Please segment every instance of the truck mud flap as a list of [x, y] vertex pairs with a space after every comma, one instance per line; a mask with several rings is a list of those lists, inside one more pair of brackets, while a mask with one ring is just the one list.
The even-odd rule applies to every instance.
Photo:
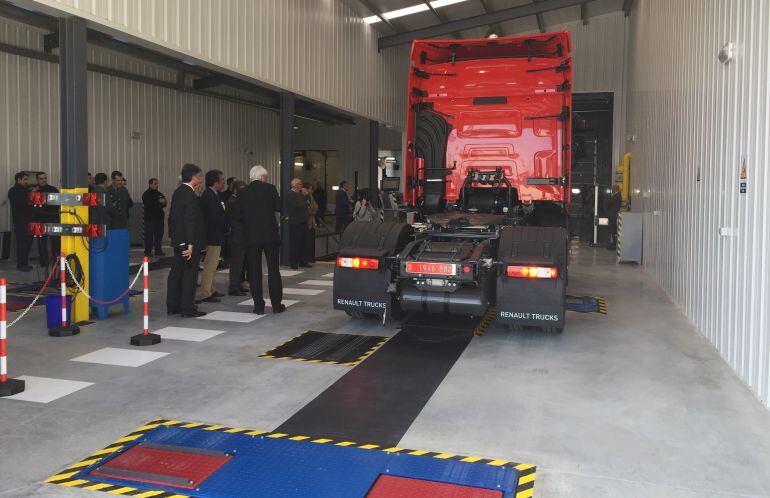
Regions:
[[333, 305], [334, 309], [355, 313], [375, 314], [380, 316], [387, 311], [390, 316], [398, 316], [400, 312], [397, 302], [393, 296], [387, 292], [391, 279], [391, 271], [384, 259], [395, 254], [404, 247], [414, 231], [411, 226], [403, 223], [391, 222], [380, 223], [372, 222], [354, 222], [348, 226], [342, 236], [338, 256], [349, 258], [370, 258], [378, 260], [378, 269], [359, 269], [336, 266], [334, 271], [333, 288]]
[[[519, 226], [505, 228], [501, 234], [498, 250], [498, 258], [500, 265], [497, 280], [496, 305], [496, 323], [523, 326], [534, 326], [550, 329], [560, 329], [564, 328], [566, 293], [567, 250], [568, 237], [566, 229], [558, 227], [540, 227]], [[535, 266], [556, 268], [557, 274], [556, 278], [513, 278], [508, 276], [506, 270], [509, 265], [522, 266]]]

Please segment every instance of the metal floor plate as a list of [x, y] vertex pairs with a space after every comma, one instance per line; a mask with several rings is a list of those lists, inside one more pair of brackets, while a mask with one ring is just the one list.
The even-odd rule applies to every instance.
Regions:
[[[531, 496], [535, 475], [535, 466], [505, 461], [393, 447], [385, 448], [378, 445], [261, 431], [157, 419], [50, 478], [46, 482], [66, 486], [128, 496], [151, 496], [155, 498], [178, 498], [193, 497], [210, 498], [283, 497], [308, 497], [361, 498], [367, 495], [381, 476], [385, 475], [495, 491], [504, 498], [527, 498]], [[231, 458], [193, 489], [96, 475], [93, 470], [104, 466], [140, 443], [193, 449], [202, 453], [217, 452], [227, 453]]]

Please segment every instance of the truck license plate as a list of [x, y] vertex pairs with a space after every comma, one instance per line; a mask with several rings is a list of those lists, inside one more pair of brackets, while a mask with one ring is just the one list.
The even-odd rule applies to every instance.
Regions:
[[454, 264], [427, 262], [406, 262], [406, 272], [410, 273], [421, 274], [450, 275], [456, 275], [456, 265]]

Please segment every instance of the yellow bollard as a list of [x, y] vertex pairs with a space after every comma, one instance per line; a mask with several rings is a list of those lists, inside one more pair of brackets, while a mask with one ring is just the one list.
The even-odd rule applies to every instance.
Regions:
[[[89, 293], [89, 239], [78, 236], [63, 236], [61, 239], [61, 250], [66, 255], [74, 254], [78, 257], [83, 273], [84, 280], [82, 286], [85, 291]], [[87, 206], [61, 206], [60, 211], [61, 223], [76, 224], [87, 224], [89, 209]], [[71, 313], [71, 320], [72, 324], [88, 320], [90, 313], [89, 301], [86, 296], [79, 294], [75, 297], [73, 293], [73, 299]], [[62, 189], [61, 193], [88, 193], [88, 188], [76, 188], [74, 189]], [[75, 212], [77, 216], [68, 213], [66, 211]]]

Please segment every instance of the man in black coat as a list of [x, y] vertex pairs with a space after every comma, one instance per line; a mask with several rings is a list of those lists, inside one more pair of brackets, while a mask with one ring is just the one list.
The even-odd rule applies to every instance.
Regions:
[[280, 237], [275, 213], [281, 213], [281, 201], [275, 186], [265, 182], [268, 172], [260, 165], [252, 167], [249, 177], [253, 181], [239, 193], [239, 200], [235, 205], [234, 218], [243, 223], [243, 239], [246, 246], [249, 274], [250, 290], [254, 303], [253, 313], [264, 314], [264, 302], [262, 286], [262, 253], [265, 253], [268, 270], [268, 286], [273, 313], [285, 312], [286, 307], [282, 303], [282, 285], [279, 267], [279, 255]]
[[292, 269], [298, 269], [299, 266], [306, 267], [310, 267], [305, 258], [306, 254], [305, 248], [308, 229], [308, 201], [302, 189], [303, 185], [302, 179], [297, 178], [291, 179], [291, 190], [287, 193], [288, 215], [288, 220], [290, 240], [290, 265]]
[[145, 248], [144, 255], [150, 257], [154, 248], [155, 256], [165, 256], [161, 246], [164, 229], [164, 209], [167, 203], [165, 196], [158, 190], [159, 182], [157, 178], [151, 178], [149, 181], [149, 188], [143, 193], [142, 198], [144, 209], [144, 236]]
[[343, 232], [345, 228], [351, 221], [351, 202], [348, 193], [350, 187], [348, 182], [344, 180], [340, 182], [335, 199], [335, 210], [336, 224], [335, 231], [339, 233]]
[[[60, 251], [60, 237], [54, 236], [43, 236], [38, 238], [38, 243], [39, 261], [41, 266], [47, 267], [50, 262], [48, 249], [49, 243], [51, 248], [50, 253], [53, 259], [57, 262]], [[34, 208], [35, 213], [34, 215], [35, 221], [43, 223], [60, 223], [60, 213], [59, 206], [53, 205], [46, 205]], [[38, 172], [36, 175], [37, 184], [32, 190], [46, 193], [60, 193], [57, 188], [48, 184], [46, 172]]]
[[243, 226], [241, 222], [234, 217], [237, 210], [236, 204], [239, 202], [239, 196], [242, 189], [246, 186], [244, 182], [236, 179], [232, 184], [231, 189], [231, 194], [226, 203], [226, 210], [230, 224], [230, 234], [228, 238], [230, 250], [229, 281], [228, 295], [235, 296], [244, 296], [247, 292], [243, 285], [246, 279], [246, 248], [244, 244], [243, 231]]
[[229, 222], [225, 210], [225, 206], [219, 195], [225, 184], [224, 174], [218, 170], [209, 170], [205, 176], [206, 188], [200, 198], [203, 211], [206, 230], [206, 256], [201, 277], [201, 301], [210, 302], [220, 302], [219, 297], [224, 295], [216, 291], [212, 283], [217, 270], [222, 246], [229, 231]]
[[201, 204], [196, 192], [203, 180], [202, 171], [196, 164], [184, 164], [181, 173], [182, 182], [172, 196], [169, 218], [169, 230], [174, 254], [167, 284], [167, 311], [170, 315], [181, 313], [183, 317], [196, 317], [205, 315], [205, 312], [198, 311], [194, 303], [200, 252], [206, 243], [206, 235]]
[[28, 233], [28, 224], [33, 218], [32, 208], [28, 203], [27, 197], [30, 191], [27, 185], [28, 177], [26, 173], [19, 172], [15, 174], [15, 184], [8, 192], [8, 197], [10, 205], [16, 243], [17, 261], [17, 269], [24, 272], [28, 272], [33, 268], [28, 265], [30, 251], [32, 243], [32, 237]]

